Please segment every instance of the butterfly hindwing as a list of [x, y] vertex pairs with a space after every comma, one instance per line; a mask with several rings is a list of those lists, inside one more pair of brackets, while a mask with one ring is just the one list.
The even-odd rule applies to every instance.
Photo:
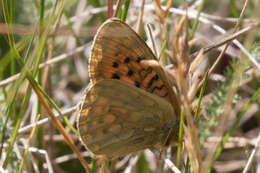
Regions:
[[112, 158], [125, 155], [129, 153], [152, 147], [157, 145], [161, 146], [164, 142], [168, 134], [170, 128], [173, 128], [177, 124], [175, 113], [171, 105], [165, 100], [159, 97], [149, 93], [132, 85], [120, 80], [106, 79], [108, 80], [103, 80], [96, 83], [89, 89], [81, 105], [80, 115], [78, 121], [78, 126], [81, 139], [89, 150], [96, 155], [101, 155]]

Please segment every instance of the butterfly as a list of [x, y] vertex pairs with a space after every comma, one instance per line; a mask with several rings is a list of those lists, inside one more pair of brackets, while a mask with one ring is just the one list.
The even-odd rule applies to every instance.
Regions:
[[110, 158], [114, 158], [148, 148], [160, 147], [160, 148], [177, 141], [179, 120], [179, 107], [177, 99], [172, 89], [163, 69], [159, 64], [155, 56], [142, 38], [133, 30], [128, 25], [116, 18], [111, 18], [104, 22], [98, 30], [93, 42], [89, 64], [90, 77], [92, 86], [87, 89], [80, 105], [77, 124], [81, 141], [90, 152], [95, 155]]

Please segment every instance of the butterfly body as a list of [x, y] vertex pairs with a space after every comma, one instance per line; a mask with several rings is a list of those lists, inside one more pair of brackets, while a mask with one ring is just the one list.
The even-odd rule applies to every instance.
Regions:
[[81, 139], [84, 144], [93, 154], [110, 158], [121, 156], [137, 151], [157, 146], [162, 147], [168, 139], [170, 129], [174, 129], [170, 136], [171, 140], [176, 140], [176, 134], [178, 123], [179, 106], [174, 93], [171, 87], [163, 69], [158, 63], [154, 55], [146, 44], [129, 26], [117, 19], [108, 19], [99, 29], [94, 40], [89, 66], [91, 81], [93, 86], [86, 93], [80, 108], [78, 120], [78, 127]]

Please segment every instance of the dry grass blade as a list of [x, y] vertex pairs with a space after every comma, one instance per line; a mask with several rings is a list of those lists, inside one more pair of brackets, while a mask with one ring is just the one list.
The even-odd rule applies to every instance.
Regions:
[[36, 129], [37, 125], [36, 124], [38, 121], [40, 117], [39, 115], [36, 120], [36, 122], [32, 130], [28, 141], [27, 146], [25, 150], [23, 155], [23, 159], [21, 163], [19, 168], [19, 172], [22, 172], [23, 170], [24, 164], [28, 154], [29, 149], [31, 145], [32, 139], [35, 134]]
[[[224, 39], [218, 42], [219, 43], [215, 43], [212, 45], [208, 46], [204, 48], [204, 54], [208, 53], [209, 52], [213, 49], [217, 48], [231, 41], [248, 32], [252, 30], [252, 29], [256, 29], [258, 26], [259, 28], [260, 22], [256, 22], [256, 23], [251, 24], [248, 26], [239, 31], [228, 36]], [[192, 54], [191, 57], [195, 57], [200, 52], [196, 52]]]
[[116, 9], [114, 12], [113, 17], [117, 17], [118, 15], [119, 9], [121, 8], [122, 0], [117, 0]]
[[255, 146], [252, 152], [251, 153], [247, 163], [243, 171], [243, 173], [249, 172], [248, 171], [248, 170], [251, 164], [252, 164], [253, 158], [255, 156], [256, 152], [260, 145], [260, 134], [259, 132], [258, 138], [257, 138]]
[[181, 171], [174, 165], [172, 161], [167, 158], [163, 160], [165, 161], [165, 163], [169, 166], [174, 173], [181, 173]]
[[187, 125], [184, 125], [184, 141], [187, 151], [189, 158], [191, 159], [190, 164], [192, 172], [200, 172], [202, 167], [202, 161], [200, 149], [200, 146], [198, 138], [198, 130], [196, 126], [195, 127], [195, 122], [193, 117], [192, 114], [192, 107], [191, 102], [188, 98], [188, 91], [190, 90], [189, 83], [188, 70], [190, 67], [190, 61], [187, 54], [189, 48], [187, 46], [188, 44], [187, 37], [188, 34], [186, 32], [184, 36], [182, 36], [182, 32], [187, 24], [187, 15], [185, 15], [180, 21], [175, 30], [174, 38], [172, 44], [173, 42], [173, 47], [176, 53], [175, 57], [176, 57], [176, 66], [177, 71], [176, 78], [178, 89], [181, 96], [182, 108], [183, 111], [185, 116], [186, 122]]
[[155, 4], [156, 12], [161, 22], [164, 23], [165, 17], [166, 17], [168, 13], [170, 8], [171, 8], [173, 0], [172, 2], [172, 0], [168, 0], [167, 2], [167, 6], [165, 10], [161, 7], [161, 5], [160, 0], [155, 0], [154, 3]]
[[137, 25], [136, 31], [139, 36], [141, 34], [142, 24], [143, 18], [144, 8], [145, 0], [142, 0], [142, 4], [140, 9], [140, 13], [139, 13]]
[[[110, 18], [113, 16], [113, 0], [108, 0], [108, 4], [107, 9], [108, 7], [107, 12], [107, 17]], [[115, 14], [114, 17], [118, 15], [116, 14]], [[118, 0], [118, 2], [119, 2], [119, 1]]]
[[[32, 130], [34, 126], [35, 126], [39, 127], [44, 125], [45, 124], [50, 122], [51, 120], [51, 119], [47, 117], [47, 118], [42, 119], [37, 122], [23, 127], [19, 129], [18, 134], [18, 135], [20, 134], [27, 133], [27, 132]], [[77, 110], [77, 106], [75, 106], [66, 110], [60, 114], [55, 115], [55, 117], [60, 118], [61, 118], [65, 116], [69, 115], [73, 113]]]
[[150, 38], [152, 42], [153, 48], [154, 53], [157, 58], [158, 56], [155, 44], [153, 37], [153, 36], [150, 24], [147, 25], [148, 29]]

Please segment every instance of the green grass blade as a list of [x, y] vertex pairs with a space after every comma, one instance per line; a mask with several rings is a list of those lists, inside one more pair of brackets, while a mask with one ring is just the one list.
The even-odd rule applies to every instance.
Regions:
[[200, 94], [198, 99], [198, 103], [196, 108], [195, 117], [195, 121], [196, 123], [199, 119], [199, 112], [202, 99], [203, 96], [205, 91], [207, 81], [208, 75], [208, 74], [207, 72], [203, 79], [202, 83], [202, 87], [200, 91]]
[[193, 24], [191, 33], [190, 38], [191, 41], [193, 39], [196, 32], [199, 21], [200, 14], [202, 11], [204, 7], [205, 1], [206, 0], [202, 0], [200, 6], [195, 20]]
[[164, 53], [167, 47], [167, 43], [168, 42], [164, 41], [161, 49], [159, 54], [158, 61], [160, 61], [160, 59]]
[[184, 118], [184, 113], [185, 112], [181, 111], [181, 116], [179, 128], [179, 139], [178, 143], [177, 156], [177, 166], [180, 170], [181, 166], [181, 158], [182, 154], [183, 140], [183, 136], [184, 128], [183, 130]]
[[126, 0], [124, 6], [124, 8], [121, 15], [120, 19], [125, 22], [126, 20], [127, 15], [130, 3], [131, 0]]

